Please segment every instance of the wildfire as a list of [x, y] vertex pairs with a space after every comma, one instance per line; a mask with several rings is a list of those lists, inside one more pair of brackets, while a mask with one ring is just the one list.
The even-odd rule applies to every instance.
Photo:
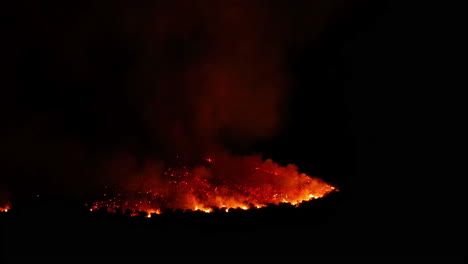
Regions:
[[94, 201], [89, 207], [90, 212], [101, 209], [114, 213], [126, 213], [134, 216], [144, 211], [147, 218], [157, 215], [168, 209], [178, 209], [211, 213], [219, 210], [227, 212], [231, 209], [240, 209], [244, 210], [257, 209], [274, 204], [286, 203], [297, 206], [303, 202], [322, 197], [337, 189], [321, 180], [298, 172], [297, 167], [293, 165], [281, 166], [270, 160], [263, 161], [260, 156], [254, 156], [242, 158], [235, 158], [224, 156], [215, 160], [210, 157], [204, 159], [204, 163], [194, 166], [183, 165], [171, 166], [166, 166], [159, 175], [152, 175], [151, 188], [141, 188], [133, 192], [121, 192], [122, 188], [114, 187], [107, 187], [102, 200]]
[[7, 205], [3, 207], [0, 207], [0, 213], [6, 213], [10, 210], [10, 206], [8, 205]]

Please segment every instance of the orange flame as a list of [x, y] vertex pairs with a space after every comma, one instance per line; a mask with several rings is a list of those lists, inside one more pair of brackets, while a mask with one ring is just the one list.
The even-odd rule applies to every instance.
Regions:
[[128, 193], [117, 192], [104, 194], [105, 200], [93, 202], [90, 211], [105, 207], [108, 212], [120, 212], [129, 211], [132, 216], [138, 215], [138, 212], [146, 212], [146, 217], [150, 218], [155, 214], [160, 214], [165, 209], [177, 209], [197, 211], [209, 213], [219, 210], [227, 212], [231, 209], [240, 209], [244, 210], [257, 209], [273, 204], [287, 203], [296, 206], [303, 202], [322, 197], [337, 189], [321, 180], [298, 172], [297, 167], [293, 165], [281, 166], [270, 160], [262, 161], [261, 157], [257, 156], [242, 158], [234, 158], [230, 156], [224, 156], [220, 158], [218, 156], [215, 163], [212, 156], [204, 159], [207, 163], [197, 166], [166, 167], [159, 175], [152, 175], [152, 179], [146, 185], [152, 187], [138, 191], [132, 195]]
[[11, 209], [9, 205], [4, 205], [6, 206], [0, 207], [0, 213], [6, 213]]

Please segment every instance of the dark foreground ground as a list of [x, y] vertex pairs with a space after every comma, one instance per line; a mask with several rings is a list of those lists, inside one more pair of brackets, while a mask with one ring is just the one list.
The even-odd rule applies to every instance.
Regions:
[[[460, 225], [457, 219], [449, 220], [453, 225], [427, 227], [427, 223], [435, 224], [434, 219], [439, 219], [436, 212], [417, 213], [420, 217], [414, 218], [415, 213], [395, 215], [395, 211], [389, 210], [385, 214], [380, 208], [368, 208], [364, 211], [365, 204], [351, 206], [350, 196], [345, 192], [331, 194], [326, 197], [303, 204], [298, 209], [288, 205], [283, 205], [249, 211], [233, 210], [229, 213], [219, 212], [213, 214], [172, 212], [150, 218], [122, 216], [97, 212], [92, 213], [87, 211], [77, 203], [70, 201], [55, 202], [47, 201], [1, 215], [1, 226], [3, 234], [3, 256], [8, 260], [94, 260], [98, 259], [115, 260], [181, 260], [190, 259], [213, 260], [249, 260], [253, 259], [272, 260], [352, 260], [454, 260], [463, 261], [464, 257], [463, 243], [456, 241], [464, 236], [463, 232], [458, 234], [454, 233]], [[426, 223], [420, 222], [423, 217], [430, 217]]]

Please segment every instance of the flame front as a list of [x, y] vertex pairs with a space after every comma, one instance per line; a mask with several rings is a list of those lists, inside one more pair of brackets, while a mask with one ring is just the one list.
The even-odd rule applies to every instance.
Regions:
[[0, 207], [0, 213], [6, 213], [10, 210], [10, 206], [8, 203], [7, 205]]
[[218, 164], [218, 160], [211, 157], [205, 158], [205, 163], [197, 166], [190, 166], [180, 165], [175, 167], [167, 166], [161, 171], [161, 175], [154, 175], [150, 176], [156, 181], [146, 185], [152, 186], [133, 191], [121, 192], [122, 188], [115, 188], [107, 187], [103, 200], [94, 201], [88, 210], [93, 211], [103, 208], [110, 212], [126, 212], [136, 216], [139, 212], [146, 212], [146, 217], [150, 218], [155, 214], [159, 214], [166, 209], [177, 209], [199, 211], [210, 213], [216, 210], [221, 210], [227, 212], [231, 209], [240, 209], [244, 210], [261, 208], [273, 204], [288, 203], [296, 206], [305, 201], [319, 198], [337, 189], [318, 178], [313, 178], [303, 173], [299, 173], [295, 165], [280, 166], [271, 160], [262, 161], [258, 155], [244, 158], [222, 157]]

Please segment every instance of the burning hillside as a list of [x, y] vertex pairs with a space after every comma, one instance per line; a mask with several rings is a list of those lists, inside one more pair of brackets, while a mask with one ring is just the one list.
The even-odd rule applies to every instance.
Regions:
[[227, 211], [234, 208], [247, 209], [264, 207], [271, 204], [288, 203], [296, 206], [302, 202], [322, 197], [336, 188], [317, 178], [313, 178], [299, 172], [295, 165], [280, 166], [269, 159], [263, 161], [261, 156], [235, 157], [226, 154], [222, 154], [215, 157], [208, 157], [194, 164], [188, 164], [179, 156], [173, 164], [165, 164], [156, 169], [148, 170], [134, 177], [139, 182], [130, 186], [106, 186], [103, 198], [88, 205], [90, 211], [105, 209], [109, 212], [136, 215], [140, 212], [146, 212], [149, 218], [153, 214], [159, 214], [166, 209], [199, 210], [210, 214], [215, 208]]
[[[8, 129], [1, 139], [6, 158], [4, 175], [12, 175], [0, 183], [0, 195], [8, 192], [12, 208], [37, 200], [38, 194], [47, 199], [70, 197], [84, 203], [93, 211], [98, 209], [135, 215], [139, 212], [158, 213], [168, 209], [211, 211], [215, 208], [227, 211], [232, 208], [246, 209], [264, 207], [270, 204], [288, 203], [293, 205], [324, 196], [335, 188], [321, 180], [299, 172], [294, 165], [283, 166], [257, 156], [237, 157], [226, 153], [269, 153], [255, 144], [269, 142], [274, 146], [281, 145], [278, 135], [283, 132], [291, 137], [297, 136], [294, 118], [307, 115], [299, 108], [292, 107], [299, 86], [294, 66], [306, 42], [315, 40], [328, 25], [328, 20], [317, 19], [340, 10], [333, 5], [271, 3], [267, 1], [230, 1], [221, 3], [209, 1], [149, 1], [143, 9], [138, 3], [128, 2], [110, 5], [91, 3], [67, 10], [50, 8], [45, 5], [41, 13], [32, 8], [24, 17], [27, 30], [11, 30], [30, 36], [32, 40], [44, 38], [43, 46], [34, 47], [34, 41], [25, 41], [26, 46], [10, 54], [27, 54], [19, 59], [12, 55], [8, 64], [31, 66], [18, 69], [21, 75], [10, 74], [8, 83], [20, 85], [5, 101], [12, 103], [5, 112], [17, 117], [4, 124]], [[19, 41], [14, 34], [11, 49], [20, 48]]]

